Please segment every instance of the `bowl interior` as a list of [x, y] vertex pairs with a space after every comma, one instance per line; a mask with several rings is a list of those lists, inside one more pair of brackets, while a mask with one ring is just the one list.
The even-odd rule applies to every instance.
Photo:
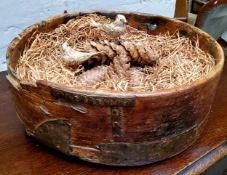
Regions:
[[[188, 37], [192, 40], [199, 40], [199, 47], [204, 51], [210, 54], [214, 57], [216, 65], [210, 73], [205, 77], [192, 83], [194, 85], [199, 84], [212, 78], [221, 72], [224, 62], [224, 55], [222, 50], [218, 43], [211, 37], [206, 33], [201, 30], [186, 23], [176, 20], [164, 17], [147, 14], [137, 13], [115, 12], [91, 12], [93, 13], [97, 13], [111, 18], [115, 18], [116, 14], [120, 13], [125, 15], [127, 19], [128, 24], [140, 30], [146, 31], [148, 34], [152, 34], [156, 35], [168, 32], [171, 34], [178, 32], [181, 36]], [[41, 32], [49, 32], [53, 30], [61, 24], [67, 23], [71, 19], [88, 13], [76, 13], [74, 14], [69, 14], [53, 17], [35, 24], [27, 28], [17, 37], [13, 40], [8, 48], [7, 55], [8, 67], [8, 71], [16, 77], [14, 71], [21, 54], [22, 54], [25, 47], [29, 41], [31, 42], [35, 35]], [[187, 84], [179, 87], [171, 89], [163, 90], [159, 90], [162, 92], [166, 92], [177, 91], [181, 89], [189, 88]], [[68, 88], [60, 85], [58, 87]], [[152, 92], [153, 95], [157, 92]]]

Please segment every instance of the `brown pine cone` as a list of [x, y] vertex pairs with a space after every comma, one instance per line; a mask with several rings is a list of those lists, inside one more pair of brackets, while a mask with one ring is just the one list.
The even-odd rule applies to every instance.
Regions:
[[[90, 42], [91, 47], [97, 51], [102, 52], [103, 54], [103, 58], [101, 59], [107, 60], [105, 59], [109, 59], [113, 60], [118, 55], [121, 60], [121, 62], [127, 64], [132, 61], [137, 62], [143, 66], [147, 65], [151, 65], [155, 64], [159, 62], [159, 56], [158, 52], [153, 49], [148, 45], [146, 44], [142, 44], [141, 42], [123, 41], [123, 40], [118, 43], [114, 42], [110, 42], [105, 40], [106, 41], [100, 42], [93, 42], [95, 41]], [[107, 58], [104, 57], [109, 57]]]
[[152, 47], [150, 47], [145, 44], [144, 45], [141, 43], [136, 43], [135, 45], [137, 49], [140, 56], [141, 57], [137, 57], [139, 58], [138, 61], [139, 62], [143, 65], [151, 65], [158, 62], [159, 56], [159, 54], [154, 50], [150, 48]]
[[108, 71], [108, 67], [106, 66], [98, 66], [90, 70], [88, 70], [85, 72], [84, 72], [78, 76], [76, 78], [76, 82], [82, 85], [91, 86], [92, 86], [105, 79], [105, 73], [106, 75]]
[[107, 57], [112, 58], [115, 56], [116, 56], [116, 54], [109, 46], [101, 44], [101, 43], [91, 41], [90, 43], [91, 45], [92, 46], [98, 50], [96, 51], [103, 52]]

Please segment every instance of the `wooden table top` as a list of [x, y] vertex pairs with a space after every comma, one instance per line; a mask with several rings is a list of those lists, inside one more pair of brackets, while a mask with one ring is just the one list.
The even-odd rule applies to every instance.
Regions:
[[88, 163], [75, 158], [65, 156], [55, 151], [53, 151], [43, 146], [38, 145], [34, 140], [26, 136], [22, 125], [16, 116], [10, 92], [8, 88], [8, 83], [5, 78], [6, 72], [0, 73], [0, 175], [8, 175], [6, 174], [14, 175], [76, 175], [113, 175], [117, 173], [119, 175], [147, 175], [145, 174], [154, 175], [169, 175], [178, 174], [178, 175], [194, 173], [196, 174], [202, 172], [227, 154], [227, 72], [227, 66], [225, 66], [221, 81], [217, 91], [217, 94], [212, 108], [207, 125], [201, 137], [190, 147], [182, 153], [170, 159], [153, 164], [139, 167], [123, 168], [111, 167]]

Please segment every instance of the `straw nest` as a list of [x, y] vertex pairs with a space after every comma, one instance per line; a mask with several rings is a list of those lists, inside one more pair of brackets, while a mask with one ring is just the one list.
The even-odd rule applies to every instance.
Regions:
[[129, 91], [146, 92], [172, 88], [193, 82], [208, 74], [215, 64], [215, 60], [211, 56], [200, 49], [198, 41], [192, 41], [188, 38], [184, 37], [180, 37], [177, 33], [174, 35], [165, 34], [159, 35], [149, 35], [128, 25], [126, 27], [126, 32], [120, 36], [120, 40], [125, 40], [133, 42], [141, 42], [146, 45], [151, 46], [152, 50], [156, 51], [159, 56], [158, 61], [151, 65], [142, 65], [130, 61], [127, 67], [122, 64], [120, 56], [117, 56], [106, 63], [99, 60], [91, 66], [87, 63], [74, 66], [68, 66], [62, 58], [64, 57], [64, 51], [62, 47], [63, 43], [67, 42], [71, 48], [82, 51], [85, 51], [89, 42], [103, 43], [105, 41], [112, 42], [116, 42], [119, 38], [114, 37], [101, 30], [90, 25], [90, 20], [92, 19], [102, 24], [111, 22], [111, 19], [95, 14], [88, 15], [72, 19], [65, 24], [61, 25], [54, 30], [48, 33], [38, 33], [33, 35], [28, 42], [18, 62], [16, 69], [16, 73], [18, 77], [23, 83], [30, 84], [34, 84], [38, 80], [44, 80], [55, 83], [77, 88], [89, 88], [116, 91]]

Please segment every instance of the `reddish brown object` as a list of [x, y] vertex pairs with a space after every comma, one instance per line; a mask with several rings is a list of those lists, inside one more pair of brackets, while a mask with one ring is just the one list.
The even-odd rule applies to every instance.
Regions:
[[227, 67], [225, 67], [221, 81], [217, 91], [206, 128], [202, 133], [198, 140], [190, 147], [185, 151], [177, 156], [148, 166], [144, 166], [136, 168], [114, 168], [86, 163], [77, 159], [64, 157], [56, 152], [52, 152], [44, 147], [36, 146], [37, 144], [24, 135], [23, 128], [19, 121], [16, 117], [12, 96], [5, 78], [6, 73], [0, 73], [0, 124], [0, 169], [1, 175], [16, 174], [21, 174], [44, 175], [55, 174], [82, 175], [86, 174], [95, 175], [111, 175], [117, 173], [121, 175], [135, 174], [140, 175], [150, 174], [151, 175], [163, 174], [167, 175], [180, 174], [180, 175], [193, 173], [195, 174], [199, 174], [220, 159], [227, 155], [227, 145], [225, 141], [227, 140], [227, 81]]
[[205, 13], [209, 10], [215, 7], [223, 4], [227, 4], [227, 0], [212, 0], [210, 1], [203, 6], [199, 11], [196, 21], [195, 26], [200, 28], [202, 24]]
[[[191, 145], [199, 136], [207, 120], [207, 116], [211, 107], [217, 84], [219, 80], [224, 61], [223, 51], [216, 41], [200, 30], [194, 27], [182, 22], [162, 17], [145, 14], [134, 14], [124, 13], [128, 21], [129, 25], [145, 30], [149, 33], [155, 34], [164, 33], [168, 31], [172, 34], [179, 30], [180, 34], [189, 37], [193, 40], [198, 37], [200, 43], [201, 49], [211, 54], [216, 59], [216, 65], [209, 75], [193, 83], [189, 86], [182, 86], [177, 88], [151, 93], [126, 93], [98, 92], [94, 90], [88, 90], [74, 89], [43, 81], [38, 81], [36, 86], [22, 84], [17, 78], [14, 72], [17, 61], [29, 37], [35, 32], [50, 31], [60, 24], [65, 23], [72, 18], [83, 14], [79, 13], [70, 15], [59, 16], [34, 25], [24, 31], [18, 38], [14, 39], [9, 47], [7, 55], [8, 61], [8, 79], [11, 83], [11, 88], [14, 95], [14, 99], [18, 116], [25, 125], [27, 133], [47, 145], [69, 155], [77, 156], [83, 160], [110, 165], [126, 166], [141, 165], [150, 163], [165, 159], [181, 152]], [[149, 31], [149, 24], [157, 24], [157, 29]], [[102, 14], [113, 18], [117, 13], [103, 13]]]
[[178, 155], [164, 161], [162, 161], [146, 166], [134, 168], [122, 168], [110, 167], [86, 163], [75, 158], [66, 157], [59, 153], [38, 145], [37, 143], [25, 136], [23, 127], [17, 118], [13, 104], [14, 102], [6, 79], [5, 78], [6, 72], [0, 74], [0, 143], [0, 169], [1, 175], [9, 175], [13, 174], [20, 175], [28, 174], [37, 175], [48, 175], [53, 174], [60, 175], [64, 174], [71, 175], [83, 175], [87, 174], [92, 175], [114, 175], [112, 174], [125, 175], [133, 174], [140, 175], [171, 175], [175, 174], [179, 175], [200, 174], [213, 164], [222, 158], [227, 155], [227, 105], [227, 67], [225, 66], [220, 85], [217, 90], [217, 94], [214, 101], [206, 128], [196, 142], [185, 151]]
[[186, 23], [188, 16], [188, 12], [189, 0], [176, 0], [175, 11], [174, 19], [175, 18], [179, 20], [185, 21]]

